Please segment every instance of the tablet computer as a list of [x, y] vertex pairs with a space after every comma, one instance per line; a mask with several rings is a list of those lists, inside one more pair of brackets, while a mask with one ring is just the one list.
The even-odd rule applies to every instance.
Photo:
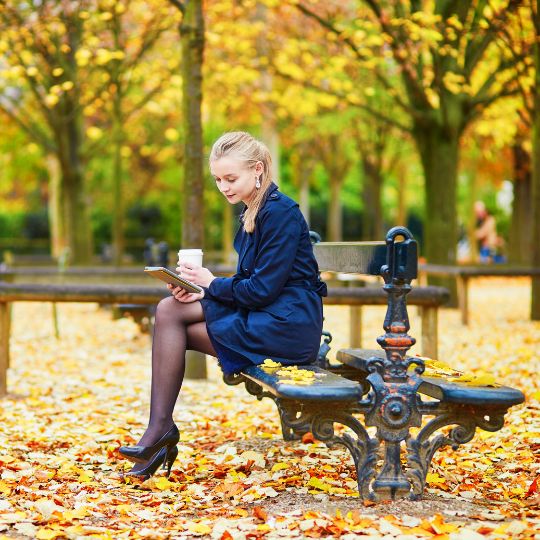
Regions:
[[164, 267], [145, 267], [144, 271], [150, 275], [165, 282], [182, 288], [191, 293], [200, 293], [204, 290], [199, 286], [183, 278], [177, 274]]

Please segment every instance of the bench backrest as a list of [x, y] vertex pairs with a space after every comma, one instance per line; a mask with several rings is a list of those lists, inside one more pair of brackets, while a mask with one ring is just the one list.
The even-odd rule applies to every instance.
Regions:
[[367, 274], [368, 275], [380, 275], [381, 268], [386, 262], [386, 258], [387, 248], [385, 242], [321, 242], [313, 245], [314, 251], [320, 271]]
[[[402, 227], [397, 227], [390, 230], [385, 241], [365, 242], [315, 242], [313, 247], [320, 271], [326, 271], [372, 275], [381, 275], [386, 279], [399, 279], [409, 281], [417, 277], [418, 258], [417, 249], [417, 244], [408, 230]], [[396, 241], [399, 237], [402, 241]]]

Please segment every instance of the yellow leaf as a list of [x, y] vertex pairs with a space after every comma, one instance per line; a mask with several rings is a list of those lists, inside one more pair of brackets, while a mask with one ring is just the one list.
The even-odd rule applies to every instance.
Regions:
[[59, 100], [58, 96], [50, 94], [48, 94], [44, 99], [47, 106], [51, 108], [52, 107], [53, 107], [57, 104]]
[[93, 480], [94, 474], [92, 471], [82, 471], [78, 479], [79, 482], [90, 482]]
[[274, 464], [271, 470], [273, 472], [289, 468], [289, 464], [288, 464], [284, 462], [281, 462]]
[[262, 365], [263, 367], [268, 368], [276, 368], [281, 367], [281, 364], [270, 359], [270, 358], [266, 358], [268, 359], [265, 359]]
[[190, 523], [188, 526], [189, 531], [198, 534], [204, 535], [209, 534], [212, 530], [208, 525], [201, 523]]
[[4, 481], [0, 481], [0, 493], [7, 495], [8, 495], [11, 493], [11, 489]]
[[171, 489], [169, 488], [174, 484], [165, 477], [160, 477], [154, 480], [154, 486], [161, 490]]
[[469, 374], [471, 375], [465, 375], [460, 377], [448, 378], [448, 382], [455, 382], [466, 383], [472, 386], [498, 386], [495, 382], [494, 376], [489, 374], [481, 374], [475, 375]]
[[165, 138], [170, 141], [173, 142], [177, 141], [179, 138], [179, 134], [177, 130], [173, 128], [169, 128], [165, 130], [164, 135], [165, 133]]
[[37, 532], [36, 537], [39, 540], [50, 540], [60, 536], [64, 536], [63, 532], [59, 531], [55, 531], [50, 529], [42, 528]]
[[443, 484], [445, 483], [445, 479], [437, 474], [435, 473], [428, 473], [426, 479], [427, 483], [430, 484]]
[[[82, 506], [72, 511], [67, 511], [62, 514], [63, 518], [68, 521], [70, 521], [74, 519], [82, 519], [87, 516], [89, 515], [89, 510], [85, 507]], [[115, 507], [118, 509], [118, 506]]]
[[324, 482], [320, 479], [316, 477], [311, 477], [307, 485], [313, 487], [322, 491], [328, 492], [333, 487], [328, 484]]
[[92, 140], [96, 140], [102, 137], [103, 133], [101, 129], [98, 127], [94, 126], [90, 126], [86, 131], [87, 136]]

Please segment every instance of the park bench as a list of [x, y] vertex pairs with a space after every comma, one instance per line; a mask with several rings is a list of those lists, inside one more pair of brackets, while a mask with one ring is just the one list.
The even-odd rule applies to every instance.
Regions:
[[[277, 404], [284, 440], [298, 439], [308, 432], [329, 446], [342, 445], [350, 451], [356, 469], [359, 493], [364, 499], [379, 500], [407, 497], [414, 499], [421, 497], [432, 457], [439, 448], [449, 445], [454, 449], [472, 439], [477, 427], [487, 431], [500, 430], [504, 423], [504, 415], [510, 407], [524, 402], [524, 396], [519, 390], [495, 384], [477, 384], [458, 372], [453, 372], [453, 377], [441, 376], [439, 364], [423, 357], [408, 356], [407, 352], [416, 342], [408, 333], [407, 295], [411, 292], [411, 281], [417, 277], [417, 244], [408, 230], [401, 226], [389, 230], [385, 242], [339, 243], [320, 243], [313, 246], [320, 269], [380, 276], [384, 279], [383, 290], [387, 297], [387, 311], [383, 326], [385, 333], [376, 340], [383, 350], [373, 351], [353, 348], [339, 351], [336, 357], [341, 363], [330, 363], [327, 358], [331, 336], [326, 334], [317, 358], [311, 365], [294, 367], [278, 366], [271, 362], [247, 368], [239, 374], [224, 377], [226, 383], [232, 385], [244, 383], [247, 391], [258, 398], [269, 397]], [[336, 424], [349, 428], [353, 434], [334, 428]]]
[[427, 283], [427, 276], [431, 275], [436, 276], [455, 277], [457, 282], [457, 288], [458, 304], [461, 314], [461, 321], [464, 326], [469, 324], [469, 281], [476, 278], [497, 277], [531, 277], [540, 276], [540, 268], [536, 267], [516, 266], [504, 264], [462, 265], [449, 265], [427, 264], [423, 263], [419, 268], [420, 272], [419, 278], [421, 283]]

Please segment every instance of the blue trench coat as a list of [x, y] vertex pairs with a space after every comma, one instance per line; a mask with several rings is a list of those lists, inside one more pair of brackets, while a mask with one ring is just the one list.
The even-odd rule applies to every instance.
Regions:
[[218, 355], [220, 366], [225, 374], [235, 373], [252, 364], [262, 364], [267, 357], [283, 364], [301, 364], [315, 360], [320, 343], [322, 327], [322, 296], [326, 296], [326, 285], [319, 280], [317, 263], [313, 253], [307, 224], [300, 211], [297, 203], [277, 190], [277, 186], [272, 184], [258, 213], [254, 231], [247, 234], [241, 224], [235, 237], [234, 246], [239, 255], [236, 275], [231, 277], [215, 278], [206, 290], [202, 302], [209, 336]]

